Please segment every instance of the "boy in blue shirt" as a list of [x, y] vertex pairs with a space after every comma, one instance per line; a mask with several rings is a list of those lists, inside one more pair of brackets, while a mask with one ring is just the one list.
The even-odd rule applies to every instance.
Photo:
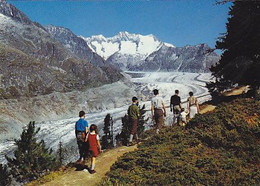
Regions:
[[80, 157], [78, 161], [79, 163], [83, 163], [86, 157], [87, 153], [87, 146], [85, 142], [86, 134], [88, 131], [88, 123], [85, 119], [85, 113], [84, 111], [80, 111], [79, 114], [80, 119], [76, 122], [75, 127], [75, 132], [78, 146], [79, 150], [79, 153]]

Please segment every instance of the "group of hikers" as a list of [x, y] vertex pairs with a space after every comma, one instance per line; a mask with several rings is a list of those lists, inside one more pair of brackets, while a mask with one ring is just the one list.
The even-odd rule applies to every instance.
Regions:
[[[85, 160], [89, 153], [91, 161], [90, 172], [91, 174], [95, 173], [95, 160], [98, 155], [102, 150], [100, 143], [100, 138], [97, 130], [97, 126], [93, 124], [88, 128], [88, 123], [85, 119], [85, 112], [80, 110], [79, 115], [80, 119], [76, 122], [75, 127], [75, 131], [80, 157], [77, 162], [81, 164], [85, 164]], [[193, 92], [189, 92], [189, 96], [187, 100], [187, 112], [182, 106], [181, 99], [179, 95], [179, 90], [175, 90], [175, 95], [171, 96], [170, 103], [170, 111], [173, 112], [173, 125], [176, 124], [183, 126], [185, 126], [187, 122], [187, 115], [191, 120], [199, 111], [199, 106], [197, 98], [193, 94]], [[151, 107], [152, 119], [155, 123], [156, 132], [158, 135], [164, 123], [164, 117], [166, 117], [166, 107], [162, 97], [159, 94], [159, 89], [153, 89], [154, 96], [151, 101]], [[137, 143], [139, 143], [138, 135], [137, 134], [138, 122], [140, 115], [140, 111], [138, 106], [139, 102], [137, 97], [132, 97], [132, 103], [128, 109], [128, 113], [131, 129], [129, 139], [129, 146], [136, 145], [133, 142], [133, 138], [135, 137]]]

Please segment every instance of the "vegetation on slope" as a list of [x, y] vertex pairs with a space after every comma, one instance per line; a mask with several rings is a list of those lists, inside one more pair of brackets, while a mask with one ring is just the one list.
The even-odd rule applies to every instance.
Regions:
[[242, 99], [227, 103], [222, 104], [213, 112], [197, 116], [189, 122], [185, 129], [178, 126], [171, 128], [165, 128], [158, 136], [150, 131], [146, 135], [150, 137], [139, 146], [138, 150], [126, 154], [115, 163], [112, 167], [106, 178], [102, 181], [102, 185], [116, 184], [137, 185], [179, 185], [198, 185], [255, 185], [260, 182], [260, 122], [259, 118], [260, 112], [260, 102], [249, 99]]

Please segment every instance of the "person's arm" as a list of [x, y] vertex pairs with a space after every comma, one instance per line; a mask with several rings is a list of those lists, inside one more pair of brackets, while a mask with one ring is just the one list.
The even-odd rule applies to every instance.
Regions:
[[170, 110], [172, 113], [173, 109], [173, 96], [171, 96], [170, 103]]
[[197, 98], [196, 99], [196, 105], [198, 113], [200, 112], [199, 104]]
[[140, 116], [140, 111], [138, 107], [137, 108], [137, 113], [138, 119]]
[[164, 116], [166, 117], [166, 108], [164, 102], [162, 102], [162, 104], [164, 112]]
[[151, 107], [151, 111], [152, 121], [154, 118], [154, 106], [152, 102]]
[[179, 97], [178, 96], [179, 104], [180, 108], [182, 108], [181, 102], [181, 98]]
[[85, 140], [86, 143], [88, 141], [88, 137], [89, 133], [87, 133]]
[[85, 129], [85, 133], [89, 132], [88, 131], [88, 125], [89, 125], [87, 121], [86, 122]]
[[189, 112], [190, 112], [189, 99], [188, 97], [187, 102], [188, 113]]
[[86, 125], [85, 129], [86, 135], [88, 132], [88, 124], [89, 126], [88, 121], [86, 121]]
[[100, 145], [100, 140], [97, 140], [98, 147], [100, 152], [102, 152], [101, 143]]

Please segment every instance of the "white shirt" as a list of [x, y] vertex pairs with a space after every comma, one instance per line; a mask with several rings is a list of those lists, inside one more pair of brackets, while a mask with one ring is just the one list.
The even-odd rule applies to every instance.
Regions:
[[185, 122], [186, 122], [186, 117], [188, 114], [184, 111], [180, 113], [181, 120]]
[[151, 103], [152, 107], [153, 105], [155, 109], [162, 109], [163, 107], [164, 102], [163, 101], [162, 97], [161, 97], [157, 95], [156, 96], [152, 98]]

